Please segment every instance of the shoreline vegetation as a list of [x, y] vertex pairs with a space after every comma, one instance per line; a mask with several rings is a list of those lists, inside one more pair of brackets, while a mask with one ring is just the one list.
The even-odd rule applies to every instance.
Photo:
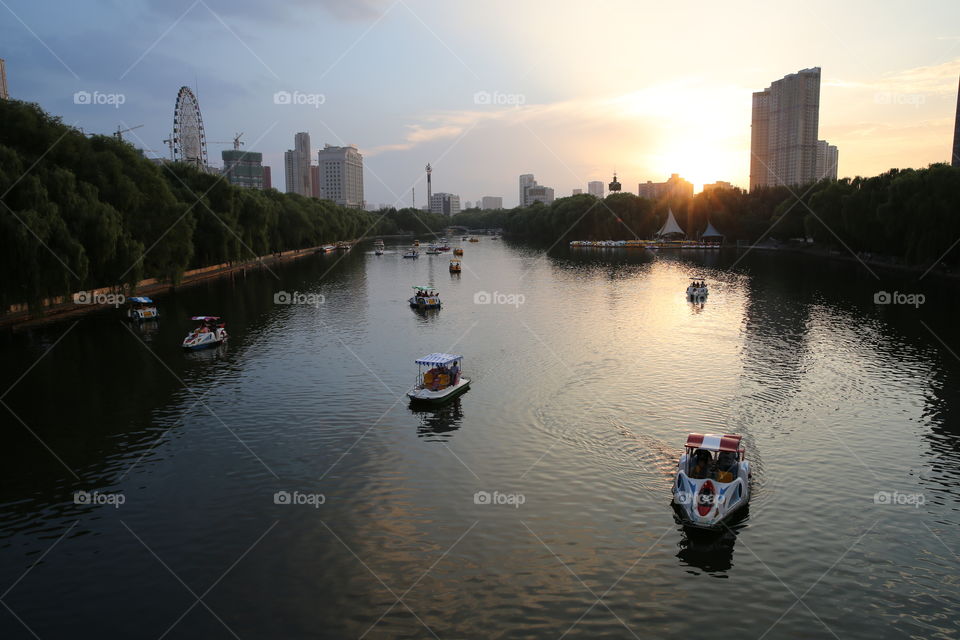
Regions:
[[502, 229], [507, 235], [534, 242], [565, 246], [572, 240], [624, 240], [653, 237], [671, 210], [689, 238], [696, 238], [711, 224], [725, 235], [725, 244], [762, 250], [778, 249], [820, 257], [843, 258], [881, 267], [953, 276], [960, 251], [952, 251], [960, 235], [960, 169], [937, 163], [923, 169], [893, 169], [878, 176], [849, 178], [793, 188], [717, 189], [688, 197], [667, 197], [654, 201], [628, 193], [611, 194], [602, 200], [586, 193], [508, 210], [467, 209], [451, 218], [411, 208], [364, 211], [270, 189], [261, 191], [234, 187], [222, 175], [203, 172], [185, 163], [155, 163], [130, 144], [110, 136], [84, 134], [31, 103], [0, 99], [0, 246], [0, 326], [25, 323], [54, 311], [47, 303], [85, 291], [122, 291], [128, 295], [147, 294], [209, 278], [311, 254], [314, 247], [357, 239], [410, 235], [432, 237], [452, 225], [475, 229]]

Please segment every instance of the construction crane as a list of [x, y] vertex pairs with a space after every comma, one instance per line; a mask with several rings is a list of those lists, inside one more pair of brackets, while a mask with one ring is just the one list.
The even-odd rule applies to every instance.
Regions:
[[172, 134], [169, 139], [164, 139], [162, 142], [168, 146], [170, 157], [170, 161], [172, 162], [174, 158], [174, 138]]
[[243, 132], [236, 134], [232, 141], [207, 141], [208, 144], [232, 144], [234, 150], [239, 150], [245, 143], [240, 140], [243, 134]]
[[114, 133], [115, 139], [122, 141], [123, 139], [122, 134], [128, 132], [138, 129], [144, 126], [143, 124], [124, 129], [121, 129], [121, 124]]

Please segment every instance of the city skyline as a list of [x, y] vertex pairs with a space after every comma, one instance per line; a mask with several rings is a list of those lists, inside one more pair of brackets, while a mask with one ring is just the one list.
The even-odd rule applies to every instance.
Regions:
[[[209, 139], [226, 139], [235, 131], [248, 131], [246, 150], [263, 153], [263, 164], [282, 172], [290, 135], [302, 130], [338, 146], [356, 143], [365, 160], [367, 201], [408, 204], [412, 187], [426, 192], [422, 168], [427, 161], [444, 174], [444, 184], [474, 201], [485, 193], [511, 194], [517, 175], [531, 170], [562, 194], [609, 175], [615, 166], [626, 186], [679, 173], [697, 186], [722, 180], [748, 187], [751, 94], [777, 77], [817, 65], [823, 69], [819, 137], [842, 150], [839, 176], [872, 175], [894, 167], [918, 167], [950, 161], [960, 63], [960, 35], [948, 25], [960, 24], [960, 7], [948, 2], [935, 2], [936, 24], [916, 24], [913, 10], [888, 2], [867, 19], [855, 9], [814, 2], [796, 21], [796, 30], [778, 35], [779, 11], [739, 3], [687, 13], [670, 7], [616, 7], [616, 24], [600, 12], [571, 21], [549, 19], [538, 33], [521, 35], [510, 27], [543, 11], [537, 2], [517, 9], [505, 3], [453, 8], [434, 2], [389, 3], [371, 0], [346, 7], [333, 3], [274, 8], [224, 2], [133, 2], [123, 14], [62, 3], [39, 7], [23, 0], [12, 0], [4, 10], [17, 16], [0, 25], [11, 97], [33, 101], [88, 132], [110, 133], [121, 124], [144, 126], [125, 138], [151, 155], [162, 156], [177, 88], [187, 83], [197, 91]], [[619, 36], [640, 16], [648, 24], [689, 23], [683, 35], [652, 32], [643, 41]], [[742, 30], [736, 15], [750, 10], [752, 47], [765, 53], [761, 61], [746, 47], [728, 47], [730, 34]], [[642, 59], [665, 50], [673, 52], [669, 71], [608, 60]], [[79, 91], [124, 95], [123, 104], [75, 104], [73, 94]], [[586, 31], [579, 55], [556, 46], [557, 42]], [[431, 74], [409, 74], [409, 69], [429, 57]], [[296, 44], [300, 33], [318, 35], [305, 52]], [[499, 48], [492, 53], [479, 33], [496, 33]], [[432, 89], [433, 76], [453, 78], [441, 93]], [[696, 51], [721, 51], [707, 59]]]

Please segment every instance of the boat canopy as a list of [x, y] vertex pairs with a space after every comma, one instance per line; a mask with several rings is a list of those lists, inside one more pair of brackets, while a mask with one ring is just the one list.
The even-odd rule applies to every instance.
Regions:
[[195, 316], [190, 319], [196, 321], [212, 321], [219, 320], [221, 317], [211, 316]]
[[686, 447], [704, 449], [711, 451], [739, 452], [742, 435], [730, 434], [698, 434], [692, 433], [688, 435]]
[[436, 289], [434, 287], [426, 286], [415, 286], [411, 287], [415, 290], [422, 291], [432, 291]]
[[701, 233], [701, 238], [712, 237], [717, 237], [721, 238], [725, 236], [719, 232], [715, 229], [710, 221], [708, 221], [708, 225], [706, 229], [702, 235]]
[[671, 209], [668, 209], [668, 217], [663, 226], [655, 235], [658, 237], [674, 234], [686, 235], [682, 228], [678, 224]]
[[432, 353], [416, 360], [416, 363], [422, 365], [437, 365], [439, 366], [448, 365], [458, 360], [462, 359], [463, 356], [458, 354], [440, 353]]
[[136, 303], [147, 304], [153, 302], [151, 298], [147, 297], [131, 297], [127, 299], [131, 302]]

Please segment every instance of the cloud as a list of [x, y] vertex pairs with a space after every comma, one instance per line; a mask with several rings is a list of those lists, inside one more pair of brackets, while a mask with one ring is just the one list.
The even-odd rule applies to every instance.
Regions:
[[168, 0], [144, 0], [146, 10], [156, 15], [176, 19], [188, 11], [192, 20], [216, 20], [212, 12], [220, 16], [247, 19], [253, 18], [257, 22], [288, 23], [303, 22], [305, 13], [315, 9], [319, 9], [341, 21], [370, 21], [380, 16], [390, 5], [389, 0], [289, 0], [272, 3], [259, 0], [201, 0], [211, 11], [204, 10], [199, 6], [189, 10], [197, 0], [183, 0], [179, 2]]
[[824, 82], [824, 86], [844, 89], [863, 90], [901, 94], [930, 95], [948, 95], [957, 91], [957, 80], [960, 75], [960, 58], [939, 64], [916, 67], [886, 74], [879, 78], [863, 81], [852, 81], [840, 79], [834, 79]]

